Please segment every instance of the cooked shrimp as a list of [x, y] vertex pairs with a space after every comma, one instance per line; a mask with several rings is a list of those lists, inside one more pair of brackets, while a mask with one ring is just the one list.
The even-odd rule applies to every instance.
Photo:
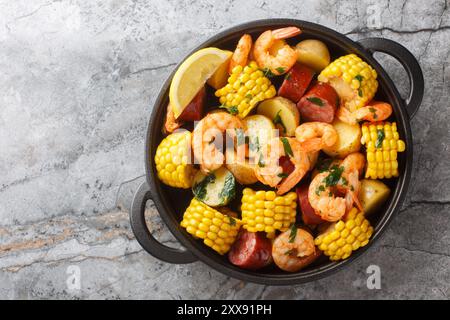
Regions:
[[[310, 168], [310, 161], [307, 153], [301, 148], [301, 144], [295, 139], [282, 137], [282, 138], [272, 138], [267, 145], [263, 147], [263, 151], [256, 167], [255, 174], [259, 181], [269, 186], [277, 188], [277, 194], [281, 195], [287, 192], [299, 182]], [[286, 177], [284, 177], [284, 172], [279, 160], [283, 156], [288, 157], [295, 169]]]
[[325, 180], [331, 172], [324, 172], [316, 175], [310, 184], [308, 191], [308, 198], [311, 205], [317, 214], [324, 220], [332, 222], [338, 220], [344, 216], [346, 212], [347, 206], [347, 201], [344, 197], [335, 196], [331, 187], [326, 185]]
[[[208, 114], [198, 123], [193, 131], [192, 143], [192, 147], [195, 158], [198, 160], [201, 169], [204, 173], [208, 173], [221, 167], [225, 160], [224, 151], [218, 149], [217, 142], [224, 142], [216, 139], [222, 139], [225, 133], [229, 135], [234, 140], [237, 135], [237, 129], [243, 129], [244, 127], [240, 119], [225, 112], [218, 112]], [[246, 150], [240, 151], [238, 149], [238, 154], [242, 154]], [[238, 147], [245, 147], [245, 143]]]
[[388, 118], [392, 113], [392, 107], [390, 104], [383, 102], [373, 101], [368, 105], [364, 107], [360, 108], [353, 112], [344, 107], [340, 107], [337, 113], [337, 117], [342, 121], [346, 123], [353, 124], [357, 124], [358, 122], [363, 120], [371, 122], [382, 121]]
[[302, 124], [296, 128], [295, 132], [295, 136], [298, 141], [301, 142], [304, 149], [309, 152], [316, 152], [321, 150], [325, 147], [329, 147], [335, 144], [337, 140], [338, 136], [337, 132], [331, 124], [320, 122], [308, 122]]
[[310, 233], [302, 229], [297, 229], [295, 236], [291, 235], [292, 230], [288, 230], [280, 234], [274, 241], [272, 248], [272, 256], [275, 263], [282, 270], [290, 272], [296, 272], [310, 263], [316, 258], [316, 250], [313, 237]]
[[176, 119], [171, 106], [170, 103], [169, 103], [167, 107], [167, 111], [165, 120], [164, 131], [167, 133], [171, 133], [175, 131], [176, 129], [180, 128], [183, 124], [183, 122]]
[[279, 49], [276, 56], [270, 55], [270, 49], [277, 40], [289, 38], [297, 35], [301, 33], [300, 29], [296, 27], [287, 27], [275, 30], [268, 30], [262, 33], [255, 42], [253, 51], [253, 55], [259, 67], [270, 70], [274, 75], [280, 75], [285, 73], [294, 65], [297, 60], [297, 52], [287, 44], [286, 44]]
[[251, 36], [248, 34], [244, 34], [240, 39], [238, 42], [237, 46], [231, 58], [228, 71], [231, 74], [234, 67], [238, 65], [242, 66], [243, 67], [247, 65], [249, 55], [251, 51], [253, 41], [252, 40]]
[[359, 177], [363, 172], [366, 162], [364, 155], [358, 152], [356, 152], [349, 155], [343, 160], [341, 164], [344, 169], [342, 176], [345, 180], [345, 183], [340, 183], [337, 185], [338, 189], [345, 192], [346, 205], [347, 211], [351, 210], [354, 203], [362, 211], [362, 206], [360, 202], [358, 197], [361, 186], [360, 182]]

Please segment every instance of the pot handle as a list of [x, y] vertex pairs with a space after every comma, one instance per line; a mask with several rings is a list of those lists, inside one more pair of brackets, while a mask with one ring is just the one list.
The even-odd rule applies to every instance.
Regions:
[[143, 182], [139, 187], [134, 196], [130, 212], [130, 217], [131, 227], [138, 242], [143, 248], [146, 251], [156, 258], [169, 263], [179, 264], [183, 264], [195, 262], [197, 259], [192, 253], [186, 250], [171, 248], [162, 244], [153, 237], [147, 227], [144, 214], [145, 214], [145, 209], [146, 203], [151, 197], [150, 188], [147, 182]]
[[388, 39], [380, 38], [366, 38], [358, 41], [363, 47], [372, 53], [377, 51], [385, 53], [395, 58], [400, 62], [407, 72], [410, 84], [410, 92], [408, 97], [406, 100], [406, 108], [410, 119], [412, 119], [417, 111], [422, 101], [424, 90], [424, 80], [422, 71], [418, 61], [407, 48], [396, 42]]

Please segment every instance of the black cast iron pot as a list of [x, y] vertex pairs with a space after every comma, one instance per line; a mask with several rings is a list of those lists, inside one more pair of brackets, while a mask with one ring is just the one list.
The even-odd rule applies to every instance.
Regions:
[[[262, 31], [289, 26], [298, 26], [303, 32], [295, 40], [311, 38], [318, 39], [326, 43], [333, 58], [350, 53], [357, 54], [370, 64], [378, 73], [379, 88], [376, 98], [388, 102], [392, 105], [400, 136], [406, 143], [406, 152], [399, 154], [400, 177], [389, 180], [391, 191], [390, 198], [379, 213], [370, 218], [375, 231], [369, 244], [352, 254], [349, 259], [338, 262], [331, 262], [324, 256], [305, 269], [295, 273], [285, 273], [274, 267], [256, 271], [243, 270], [234, 266], [227, 260], [227, 256], [221, 256], [191, 236], [178, 224], [192, 197], [191, 191], [171, 188], [162, 184], [157, 178], [154, 162], [155, 151], [163, 137], [161, 133], [167, 104], [170, 83], [175, 70], [162, 87], [154, 105], [148, 127], [145, 152], [146, 180], [139, 188], [135, 195], [130, 213], [131, 225], [137, 240], [146, 251], [157, 258], [166, 262], [179, 264], [190, 263], [200, 260], [222, 273], [242, 280], [271, 285], [293, 285], [319, 279], [343, 268], [360, 256], [376, 241], [386, 229], [394, 214], [398, 212], [406, 195], [411, 175], [413, 152], [413, 147], [410, 121], [416, 112], [422, 100], [424, 87], [423, 74], [417, 61], [407, 49], [393, 41], [380, 38], [369, 38], [355, 42], [335, 31], [317, 24], [299, 20], [283, 19], [268, 19], [246, 23], [221, 32], [203, 43], [192, 51], [189, 55], [202, 48], [212, 46], [232, 50], [243, 32], [251, 34], [255, 40]], [[146, 200], [153, 200], [163, 220], [177, 239], [187, 250], [181, 250], [167, 247], [158, 242], [150, 233], [145, 223], [144, 213]], [[399, 60], [407, 72], [410, 84], [410, 93], [406, 101], [402, 99], [394, 84], [385, 71], [373, 57], [373, 52], [383, 52]]]

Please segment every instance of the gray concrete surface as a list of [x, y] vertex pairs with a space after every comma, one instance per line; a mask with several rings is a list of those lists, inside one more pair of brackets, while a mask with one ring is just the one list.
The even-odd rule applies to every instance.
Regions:
[[[450, 292], [450, 215], [450, 149], [449, 68], [450, 10], [445, 0], [361, 1], [234, 1], [230, 0], [174, 1], [107, 0], [103, 1], [76, 1], [19, 0], [0, 2], [0, 299], [114, 298], [158, 299], [163, 298], [225, 298], [229, 299], [258, 298], [302, 299], [307, 298], [379, 299], [422, 298], [448, 299]], [[179, 59], [193, 47], [220, 30], [245, 21], [271, 17], [288, 17], [308, 20], [323, 24], [356, 39], [372, 36], [379, 36], [395, 40], [409, 48], [420, 61], [426, 82], [424, 102], [412, 123], [415, 153], [413, 182], [406, 203], [391, 225], [384, 238], [373, 246], [365, 256], [348, 268], [326, 279], [300, 286], [270, 287], [246, 283], [225, 277], [201, 263], [180, 266], [163, 263], [144, 253], [131, 235], [126, 212], [132, 195], [144, 173], [143, 148], [145, 131], [152, 104], [162, 83]], [[405, 97], [408, 90], [406, 74], [396, 61], [384, 55], [377, 55]], [[161, 223], [154, 207], [149, 202], [148, 209], [150, 227], [165, 244], [177, 245]], [[366, 268], [373, 264], [381, 267], [381, 290], [368, 290]], [[81, 277], [80, 287], [70, 282], [75, 274]]]

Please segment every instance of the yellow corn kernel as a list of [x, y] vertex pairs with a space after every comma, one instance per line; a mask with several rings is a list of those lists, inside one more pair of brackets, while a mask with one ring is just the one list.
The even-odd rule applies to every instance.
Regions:
[[187, 189], [192, 186], [193, 177], [196, 171], [190, 162], [190, 148], [191, 134], [189, 131], [172, 133], [162, 140], [157, 149], [155, 155], [155, 162], [158, 178], [165, 184], [174, 187]]
[[[330, 82], [331, 85], [337, 84], [339, 86], [347, 86], [349, 90], [352, 94], [345, 97], [344, 102], [345, 106], [352, 111], [364, 106], [373, 98], [378, 88], [377, 73], [372, 67], [355, 54], [350, 54], [348, 55], [339, 57], [327, 66], [318, 76], [318, 80], [322, 82]], [[336, 79], [340, 79], [341, 81], [336, 81]]]
[[297, 196], [294, 191], [282, 196], [277, 196], [274, 191], [255, 191], [249, 188], [245, 188], [243, 192], [241, 208], [243, 228], [251, 232], [258, 231], [263, 231], [271, 235], [276, 230], [286, 231], [291, 224], [295, 222], [296, 210], [296, 202]]
[[402, 152], [406, 150], [405, 142], [399, 139], [396, 123], [385, 122], [373, 123], [367, 123], [362, 124], [362, 134], [361, 143], [366, 146], [367, 168], [365, 175], [366, 178], [376, 179], [385, 178], [389, 178], [398, 176], [398, 171], [397, 152]]
[[[185, 212], [182, 220], [179, 224], [189, 233], [197, 238], [203, 239], [204, 244], [210, 247], [222, 255], [229, 251], [231, 244], [235, 241], [239, 229], [242, 224], [241, 220], [233, 218], [214, 209], [208, 206], [202, 202], [194, 198]], [[224, 208], [223, 212], [229, 212], [232, 210], [225, 210]]]
[[[243, 68], [240, 66], [233, 67], [232, 73], [228, 79], [228, 84], [224, 87], [216, 90], [215, 95], [218, 97], [221, 104], [229, 108], [228, 110], [233, 113], [237, 112], [237, 117], [244, 118], [260, 101], [274, 97], [276, 94], [276, 90], [267, 77], [265, 77], [263, 72], [258, 69], [256, 62], [253, 61]], [[232, 109], [231, 107], [236, 107]]]
[[351, 254], [354, 251], [361, 247], [366, 246], [373, 232], [373, 228], [370, 226], [370, 222], [365, 218], [363, 212], [358, 212], [356, 208], [353, 208], [346, 216], [345, 218], [333, 224], [315, 238], [315, 244], [323, 251], [325, 255], [330, 257], [330, 260], [335, 261], [347, 259]]

